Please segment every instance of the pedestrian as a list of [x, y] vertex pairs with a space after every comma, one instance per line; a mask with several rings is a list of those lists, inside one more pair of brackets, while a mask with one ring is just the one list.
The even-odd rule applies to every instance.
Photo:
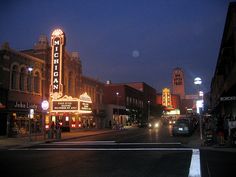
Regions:
[[94, 121], [93, 123], [93, 128], [97, 127], [96, 126], [96, 123]]
[[228, 125], [228, 121], [230, 117], [224, 117], [224, 139], [227, 140], [228, 138], [228, 132], [229, 126]]
[[224, 129], [223, 125], [224, 127], [222, 118], [221, 116], [218, 122], [217, 129], [217, 133], [218, 141], [219, 145], [223, 145], [224, 143]]
[[112, 128], [112, 123], [110, 119], [109, 122], [109, 128]]
[[50, 129], [51, 135], [50, 139], [51, 138], [54, 138], [55, 124], [53, 120], [51, 123]]

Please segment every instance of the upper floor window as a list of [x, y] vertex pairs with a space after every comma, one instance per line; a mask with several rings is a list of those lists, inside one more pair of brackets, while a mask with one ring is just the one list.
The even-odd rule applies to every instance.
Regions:
[[40, 77], [39, 72], [35, 72], [34, 77], [34, 92], [36, 93], [40, 93]]
[[31, 72], [29, 72], [27, 78], [27, 90], [28, 92], [32, 92], [32, 76]]
[[12, 68], [11, 75], [11, 89], [17, 89], [18, 87], [18, 78], [17, 80], [18, 77], [18, 73], [19, 75], [18, 70], [18, 66], [16, 65], [15, 64]]
[[21, 68], [20, 73], [20, 81], [19, 79], [20, 83], [19, 87], [20, 85], [19, 89], [22, 91], [25, 91], [25, 85], [26, 81], [25, 83], [26, 77], [26, 70], [23, 66], [23, 68]]
[[74, 93], [73, 90], [74, 92], [73, 87], [74, 89], [73, 84], [73, 76], [72, 72], [69, 73], [68, 84], [68, 89], [69, 95], [74, 95]]

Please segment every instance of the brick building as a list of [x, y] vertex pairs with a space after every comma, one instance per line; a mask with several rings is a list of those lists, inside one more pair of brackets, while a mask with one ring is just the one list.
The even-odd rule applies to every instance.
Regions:
[[128, 122], [132, 122], [139, 121], [143, 119], [144, 113], [144, 93], [126, 84], [106, 84], [104, 88], [104, 104], [106, 105], [107, 119], [106, 126], [110, 126], [115, 123], [121, 124], [125, 125]]
[[132, 123], [135, 122], [147, 122], [150, 115], [151, 117], [153, 108], [156, 106], [156, 90], [150, 86], [143, 82], [131, 82], [133, 83], [129, 83], [113, 84], [109, 83], [105, 85], [104, 94], [104, 103], [106, 106], [108, 114], [108, 119], [107, 120], [124, 124], [127, 121]]
[[[82, 93], [86, 92], [91, 98], [93, 103], [92, 106], [93, 114], [91, 115], [89, 115], [89, 119], [87, 119], [89, 122], [89, 124], [91, 124], [95, 122], [96, 127], [99, 128], [104, 128], [105, 126], [105, 112], [103, 103], [104, 91], [104, 86], [105, 84], [96, 79], [85, 76], [82, 76], [82, 84], [81, 91]], [[85, 122], [86, 120], [86, 117], [84, 120], [85, 115], [81, 117], [83, 119], [80, 121]]]
[[[87, 117], [83, 114], [80, 115], [68, 112], [62, 113], [64, 112], [49, 114], [47, 114], [44, 120], [41, 104], [43, 100], [51, 100], [50, 91], [52, 87], [51, 83], [52, 79], [52, 48], [48, 41], [47, 37], [45, 35], [41, 35], [33, 48], [21, 51], [12, 50], [6, 42], [0, 49], [0, 126], [0, 135], [20, 134], [29, 134], [29, 127], [33, 127], [31, 129], [32, 133], [37, 132], [42, 132], [44, 123], [47, 125], [58, 117], [64, 127], [64, 124], [70, 128], [79, 128], [82, 121], [81, 117]], [[93, 102], [97, 104], [92, 105], [93, 109], [99, 110], [98, 104], [102, 103], [103, 88], [103, 84], [93, 79], [82, 76], [82, 67], [80, 57], [78, 52], [68, 52], [63, 46], [62, 53], [63, 62], [60, 69], [62, 73], [61, 82], [63, 86], [60, 86], [63, 96], [75, 98], [80, 98], [82, 93], [87, 92], [92, 95]], [[29, 126], [29, 110], [30, 108], [34, 109], [34, 116], [33, 121], [31, 121], [32, 126]], [[95, 121], [93, 112], [87, 119], [91, 118]]]
[[[45, 90], [44, 89], [44, 85], [45, 74], [44, 76], [45, 61], [39, 58], [20, 52], [11, 49], [9, 45], [5, 43], [0, 50], [0, 77], [1, 98], [0, 102], [4, 105], [0, 110], [0, 129], [1, 135], [7, 135], [11, 136], [15, 135], [19, 132], [22, 134], [27, 134], [29, 127], [32, 127], [33, 132], [40, 132], [42, 127], [41, 104]], [[29, 122], [29, 113], [30, 109], [34, 109], [34, 116], [33, 121]]]

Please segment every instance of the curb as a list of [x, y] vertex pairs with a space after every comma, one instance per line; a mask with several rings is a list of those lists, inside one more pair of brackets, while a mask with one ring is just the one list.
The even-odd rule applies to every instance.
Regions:
[[76, 137], [76, 135], [72, 137], [67, 137], [59, 139], [50, 139], [39, 141], [33, 142], [29, 142], [29, 144], [21, 145], [23, 144], [19, 145], [5, 146], [5, 148], [1, 148], [0, 146], [0, 150], [9, 149], [23, 148], [27, 148], [37, 145], [44, 143], [47, 143], [56, 142], [69, 140], [82, 138], [87, 137], [88, 137], [101, 134], [107, 134], [115, 131], [116, 130], [112, 130], [108, 131], [98, 132], [97, 133], [86, 135], [77, 135]]

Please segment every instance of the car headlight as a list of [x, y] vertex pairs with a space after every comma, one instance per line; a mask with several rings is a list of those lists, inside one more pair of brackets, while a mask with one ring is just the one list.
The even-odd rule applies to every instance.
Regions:
[[155, 123], [155, 128], [158, 128], [159, 127], [159, 123]]
[[148, 126], [151, 127], [152, 127], [152, 124], [150, 122]]

